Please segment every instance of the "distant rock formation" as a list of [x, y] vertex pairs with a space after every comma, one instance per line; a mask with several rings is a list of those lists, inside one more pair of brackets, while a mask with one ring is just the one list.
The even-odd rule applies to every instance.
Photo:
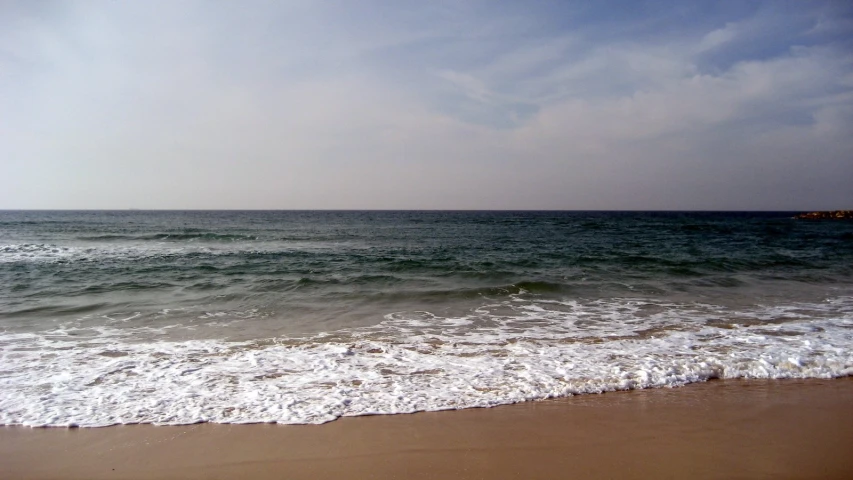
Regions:
[[803, 213], [794, 216], [793, 219], [820, 220], [828, 219], [837, 220], [839, 219], [844, 220], [853, 220], [853, 210], [839, 210], [835, 211], [822, 211]]

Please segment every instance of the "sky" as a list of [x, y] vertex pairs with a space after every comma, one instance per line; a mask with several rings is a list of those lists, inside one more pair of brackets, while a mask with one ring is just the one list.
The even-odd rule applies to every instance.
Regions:
[[521, 209], [618, 210], [805, 210], [853, 208], [853, 1], [784, 1], [421, 1], [327, 0], [262, 1], [0, 0], [0, 209]]

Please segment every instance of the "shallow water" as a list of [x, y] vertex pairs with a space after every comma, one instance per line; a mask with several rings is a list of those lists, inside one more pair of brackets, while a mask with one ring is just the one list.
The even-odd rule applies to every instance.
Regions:
[[265, 422], [316, 423], [350, 415], [486, 406], [579, 393], [673, 385], [720, 377], [773, 378], [846, 376], [853, 370], [853, 223], [792, 221], [790, 213], [491, 212], [0, 212], [0, 424], [97, 426], [121, 423]]

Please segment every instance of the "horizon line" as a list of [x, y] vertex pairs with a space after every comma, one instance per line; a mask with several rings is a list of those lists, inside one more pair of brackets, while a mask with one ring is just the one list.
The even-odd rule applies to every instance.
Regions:
[[624, 212], [696, 213], [719, 212], [747, 213], [751, 212], [778, 213], [795, 212], [826, 212], [852, 210], [843, 208], [819, 209], [661, 209], [475, 209], [435, 209], [425, 208], [388, 209], [370, 208], [366, 209], [350, 208], [278, 208], [177, 208], [96, 208], [66, 209], [60, 208], [42, 208], [4, 209], [0, 208], [0, 212], [611, 212], [615, 213]]

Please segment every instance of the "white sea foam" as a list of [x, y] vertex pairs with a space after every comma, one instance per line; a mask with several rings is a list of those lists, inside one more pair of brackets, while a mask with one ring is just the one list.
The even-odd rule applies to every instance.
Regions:
[[[195, 254], [218, 255], [226, 255], [238, 253], [275, 253], [327, 251], [339, 248], [336, 244], [311, 242], [289, 242], [285, 244], [274, 242], [237, 242], [222, 244], [189, 243], [183, 244], [163, 241], [159, 242], [125, 243], [119, 244], [91, 242], [85, 245], [64, 245], [29, 243], [0, 245], [0, 263], [37, 263], [102, 261], [106, 259], [138, 260], [147, 258], [168, 257]], [[362, 247], [347, 245], [349, 249]]]
[[99, 262], [106, 259], [129, 260], [137, 260], [178, 256], [195, 254], [218, 255], [252, 252], [261, 253], [282, 251], [281, 246], [249, 245], [238, 244], [221, 246], [191, 245], [177, 245], [165, 243], [157, 243], [110, 245], [63, 246], [48, 244], [34, 244], [4, 245], [0, 246], [0, 263], [44, 263], [67, 262]]
[[83, 246], [43, 244], [11, 244], [0, 246], [0, 263], [38, 263], [99, 261], [110, 258], [138, 259], [157, 256], [165, 256], [204, 252], [205, 253], [215, 253], [210, 248], [202, 246], [182, 246], [176, 247], [164, 244], [138, 245], [91, 245]]
[[60, 246], [49, 244], [9, 244], [7, 245], [0, 245], [0, 263], [45, 260], [58, 260], [70, 258], [77, 254], [77, 249], [65, 246]]
[[824, 303], [755, 307], [738, 311], [713, 305], [653, 303], [630, 299], [587, 302], [529, 301], [519, 297], [483, 306], [465, 316], [445, 318], [426, 312], [393, 312], [376, 326], [325, 333], [305, 338], [281, 338], [242, 342], [208, 340], [139, 342], [152, 333], [142, 329], [105, 327], [32, 333], [0, 333], [0, 423], [36, 426], [100, 426], [128, 423], [183, 424], [204, 421], [234, 423], [258, 422], [321, 423], [345, 416], [481, 407], [576, 394], [679, 385], [715, 378], [828, 378], [853, 374], [853, 298], [838, 298]]

